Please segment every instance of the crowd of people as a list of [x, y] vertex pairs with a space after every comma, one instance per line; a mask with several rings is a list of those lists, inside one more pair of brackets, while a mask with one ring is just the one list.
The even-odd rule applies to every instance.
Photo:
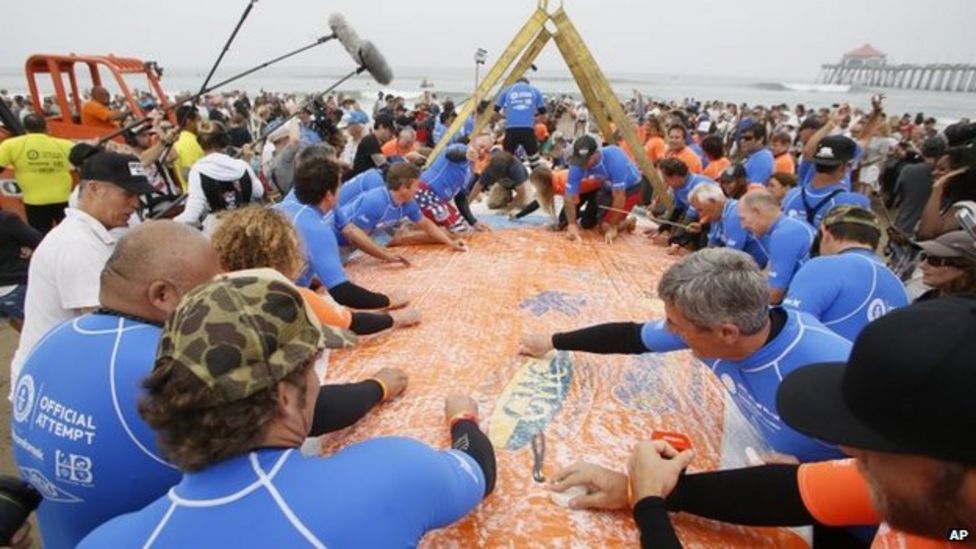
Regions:
[[[640, 238], [677, 256], [655, 288], [666, 314], [645, 322], [614, 322], [551, 334], [521, 334], [520, 353], [541, 357], [556, 350], [608, 354], [662, 353], [688, 349], [717, 377], [745, 418], [774, 452], [760, 467], [684, 474], [695, 453], [662, 440], [636, 442], [630, 462], [616, 471], [582, 461], [561, 470], [550, 490], [578, 489], [572, 508], [632, 509], [644, 547], [680, 547], [668, 510], [746, 525], [813, 526], [815, 547], [925, 547], [976, 530], [976, 446], [964, 433], [976, 426], [971, 365], [976, 324], [976, 129], [967, 119], [939, 130], [923, 116], [888, 116], [879, 95], [868, 108], [753, 107], [719, 102], [658, 102], [637, 95], [621, 104], [633, 122], [638, 142], [627, 142], [619, 128], [600, 136], [588, 109], [567, 97], [548, 98], [524, 78], [459, 122], [466, 110], [428, 94], [409, 108], [403, 98], [380, 94], [370, 107], [348, 97], [213, 95], [141, 121], [124, 132], [125, 145], [68, 142], [48, 135], [45, 116], [17, 103], [26, 133], [0, 142], [0, 167], [12, 167], [23, 192], [26, 218], [0, 211], [1, 312], [22, 333], [11, 368], [12, 434], [18, 469], [45, 497], [37, 516], [45, 547], [158, 545], [414, 546], [425, 533], [460, 519], [494, 491], [495, 451], [480, 427], [476, 401], [463, 394], [446, 395], [443, 409], [452, 445], [442, 451], [403, 437], [374, 438], [325, 457], [304, 450], [307, 439], [348, 427], [391, 398], [407, 398], [408, 372], [388, 367], [355, 384], [324, 384], [330, 350], [356, 345], [359, 337], [422, 323], [409, 286], [382, 294], [352, 281], [344, 266], [354, 252], [410, 268], [401, 246], [430, 242], [463, 254], [471, 232], [494, 230], [471, 209], [476, 201], [516, 222], [540, 209], [550, 220], [536, 235], [610, 247], [618, 238]], [[134, 114], [96, 86], [78, 116], [111, 132], [131, 122]], [[139, 96], [140, 106], [153, 109], [151, 96]], [[368, 470], [370, 491], [359, 485]]]

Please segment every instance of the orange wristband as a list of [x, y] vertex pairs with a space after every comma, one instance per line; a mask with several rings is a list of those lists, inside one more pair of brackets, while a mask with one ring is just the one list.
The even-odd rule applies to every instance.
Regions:
[[477, 423], [477, 415], [471, 412], [463, 412], [451, 417], [448, 423], [449, 430], [453, 428], [456, 423], [463, 420], [469, 420]]
[[382, 395], [381, 402], [387, 401], [389, 393], [388, 388], [384, 382], [379, 379], [374, 377], [367, 379], [375, 382], [380, 386], [382, 391]]

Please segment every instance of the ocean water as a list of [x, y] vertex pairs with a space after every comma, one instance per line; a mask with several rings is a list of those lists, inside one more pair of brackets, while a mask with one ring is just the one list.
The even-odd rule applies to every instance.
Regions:
[[[923, 112], [946, 124], [964, 117], [976, 118], [976, 93], [966, 93], [856, 87], [845, 93], [791, 90], [785, 84], [812, 82], [786, 81], [773, 77], [759, 78], [644, 73], [616, 73], [607, 71], [612, 89], [622, 98], [629, 99], [636, 89], [648, 98], [679, 101], [691, 97], [701, 101], [720, 100], [728, 102], [769, 105], [785, 103], [792, 106], [801, 103], [809, 107], [821, 107], [843, 102], [866, 108], [870, 105], [870, 97], [878, 92], [886, 94], [886, 111], [892, 114]], [[475, 86], [474, 66], [466, 68], [393, 67], [395, 77], [390, 86], [382, 87], [365, 75], [356, 76], [338, 88], [337, 92], [361, 98], [366, 106], [372, 105], [378, 91], [403, 96], [409, 100], [419, 97], [422, 92], [421, 83], [426, 80], [434, 86], [428, 89], [442, 98], [465, 99], [473, 93]], [[347, 74], [341, 69], [290, 67], [270, 67], [228, 85], [225, 89], [239, 89], [253, 93], [263, 90], [278, 92], [307, 92], [322, 91]], [[528, 73], [526, 77], [546, 94], [555, 95], [567, 94], [579, 98], [578, 89], [569, 71], [542, 71]], [[162, 81], [164, 89], [169, 93], [198, 90], [206, 75], [208, 68], [166, 68]], [[0, 88], [15, 93], [24, 93], [28, 87], [21, 68], [0, 68]], [[219, 71], [212, 82], [218, 82], [244, 69], [225, 68]], [[126, 77], [131, 88], [147, 89], [145, 78]], [[53, 86], [48, 82], [39, 82], [41, 93], [51, 93]], [[86, 87], [85, 77], [79, 77], [79, 86]], [[487, 69], [482, 67], [482, 78]]]

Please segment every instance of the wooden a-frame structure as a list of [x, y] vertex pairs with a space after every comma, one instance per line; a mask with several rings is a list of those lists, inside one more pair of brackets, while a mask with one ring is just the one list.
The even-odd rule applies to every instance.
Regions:
[[[497, 94], [513, 84], [526, 73], [549, 41], [554, 41], [582, 93], [584, 101], [605, 141], [609, 142], [612, 135], [610, 121], [614, 123], [637, 160], [638, 167], [655, 189], [655, 194], [667, 207], [671, 208], [671, 198], [637, 136], [633, 121], [628, 117], [602, 71], [563, 8], [562, 1], [556, 11], [548, 13], [548, 0], [539, 0], [536, 9], [479, 84], [472, 99], [466, 102], [458, 111], [458, 115], [428, 158], [432, 160], [438, 156], [475, 110], [478, 97], [488, 99], [492, 103]], [[472, 136], [480, 134], [490, 119], [492, 112], [490, 108], [476, 118]], [[555, 27], [554, 33], [545, 27], [550, 20]]]

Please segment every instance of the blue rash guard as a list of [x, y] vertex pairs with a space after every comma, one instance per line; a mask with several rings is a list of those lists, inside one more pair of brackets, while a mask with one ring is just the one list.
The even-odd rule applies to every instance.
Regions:
[[[842, 457], [842, 453], [836, 448], [796, 432], [781, 421], [775, 406], [777, 389], [783, 378], [795, 369], [814, 363], [847, 361], [852, 344], [831, 331], [809, 314], [786, 309], [787, 319], [780, 333], [752, 355], [738, 362], [722, 359], [698, 357], [721, 381], [744, 416], [776, 451], [797, 457], [801, 462], [821, 461]], [[667, 328], [664, 321], [655, 321], [643, 325], [640, 336], [648, 352], [667, 352], [689, 348], [686, 343]]]
[[360, 442], [328, 457], [304, 457], [295, 449], [262, 449], [230, 459], [194, 473], [188, 473], [168, 494], [140, 511], [117, 518], [101, 526], [82, 542], [81, 548], [151, 547], [415, 547], [426, 532], [452, 523], [463, 517], [483, 499], [486, 481], [479, 465], [467, 454], [454, 450], [438, 451], [411, 439], [387, 437]]
[[688, 220], [693, 220], [698, 219], [698, 212], [690, 205], [690, 196], [693, 190], [700, 184], [707, 184], [718, 185], [715, 181], [705, 176], [697, 174], [689, 173], [681, 187], [673, 190], [673, 193], [677, 210], [684, 214]]
[[[405, 218], [415, 223], [419, 223], [423, 216], [417, 203], [412, 200], [397, 207], [385, 186], [381, 188], [376, 188], [360, 195], [350, 203], [340, 208], [342, 216], [371, 236], [378, 231], [384, 231], [392, 229]], [[350, 244], [341, 232], [337, 232], [336, 236], [338, 244], [343, 247]]]
[[870, 250], [863, 248], [851, 248], [837, 255], [817, 257], [805, 264], [796, 274], [789, 288], [783, 305], [811, 314], [836, 333], [852, 342], [867, 324], [895, 309], [906, 306], [909, 300], [904, 287], [899, 278]]
[[361, 173], [341, 185], [338, 192], [337, 206], [341, 207], [346, 205], [353, 201], [356, 197], [375, 188], [386, 187], [386, 185], [383, 173], [379, 169], [373, 168]]
[[461, 192], [467, 192], [466, 188], [472, 177], [468, 161], [451, 161], [447, 154], [452, 152], [459, 157], [466, 152], [467, 146], [460, 144], [448, 146], [430, 167], [421, 174], [421, 179], [442, 202], [448, 202]]
[[710, 221], [708, 240], [708, 247], [724, 247], [743, 251], [753, 257], [760, 269], [765, 268], [768, 258], [759, 243], [742, 225], [737, 210], [737, 200], [727, 199], [720, 219]]
[[578, 196], [581, 184], [584, 179], [593, 178], [601, 181], [604, 190], [611, 191], [625, 191], [640, 184], [641, 175], [638, 169], [620, 147], [613, 145], [600, 148], [601, 159], [593, 167], [588, 169], [578, 166], [573, 166], [569, 168], [566, 196]]
[[308, 265], [296, 281], [298, 285], [307, 287], [311, 284], [313, 277], [317, 277], [328, 290], [348, 281], [348, 277], [343, 269], [336, 233], [349, 222], [340, 209], [335, 209], [328, 215], [323, 214], [317, 207], [294, 202], [285, 201], [274, 207], [284, 212], [295, 228], [302, 242]]
[[780, 215], [767, 232], [758, 241], [769, 259], [769, 269], [768, 276], [770, 288], [777, 290], [786, 290], [797, 271], [809, 258], [815, 235], [814, 230], [806, 222]]
[[773, 173], [775, 160], [771, 152], [768, 148], [763, 148], [749, 155], [744, 164], [748, 182], [758, 184], [765, 186]]
[[45, 495], [37, 513], [43, 547], [57, 549], [75, 547], [82, 538], [102, 523], [121, 514], [136, 511], [163, 495], [167, 489], [179, 482], [181, 473], [158, 454], [154, 435], [138, 414], [137, 403], [143, 392], [141, 381], [152, 371], [160, 327], [109, 314], [94, 313], [65, 322], [47, 334], [29, 356], [15, 385], [11, 427], [14, 455], [21, 476]]
[[840, 205], [852, 205], [870, 209], [870, 201], [866, 196], [846, 190], [841, 183], [819, 189], [798, 186], [790, 190], [783, 199], [782, 206], [783, 213], [789, 216], [809, 223], [814, 227], [819, 227], [824, 216], [834, 207]]
[[518, 82], [501, 92], [496, 102], [496, 107], [504, 109], [506, 118], [506, 129], [525, 128], [534, 128], [536, 113], [545, 106], [543, 94], [535, 87], [523, 82]]

